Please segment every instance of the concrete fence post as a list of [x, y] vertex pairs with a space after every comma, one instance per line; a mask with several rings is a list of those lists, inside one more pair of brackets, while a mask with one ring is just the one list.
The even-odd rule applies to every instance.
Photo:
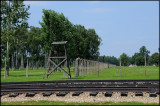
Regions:
[[75, 74], [76, 77], [82, 75], [83, 75], [94, 72], [98, 72], [98, 77], [99, 75], [99, 71], [102, 70], [103, 70], [110, 67], [114, 67], [117, 65], [108, 64], [110, 63], [105, 63], [97, 61], [88, 60], [84, 59], [76, 58], [74, 66]]
[[28, 60], [27, 58], [27, 63], [26, 72], [26, 76], [28, 79]]
[[76, 77], [79, 76], [78, 63], [79, 58], [76, 58], [75, 63], [75, 75]]

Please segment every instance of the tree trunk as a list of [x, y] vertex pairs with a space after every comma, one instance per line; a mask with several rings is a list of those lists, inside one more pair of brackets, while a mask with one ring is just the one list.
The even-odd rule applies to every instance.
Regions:
[[[7, 76], [9, 76], [9, 44], [8, 46], [9, 38], [9, 33], [8, 33], [7, 34], [7, 59], [6, 66]], [[8, 32], [10, 31], [10, 23], [8, 18], [11, 18], [9, 17], [11, 16], [7, 17], [8, 25]], [[9, 2], [9, 9], [10, 7], [10, 0]], [[7, 11], [8, 13], [9, 13], [9, 11]], [[9, 15], [9, 14], [8, 14], [8, 15]]]
[[6, 67], [7, 75], [5, 76], [9, 76], [9, 52], [8, 48], [9, 50], [8, 43], [8, 39], [7, 42], [7, 58]]
[[12, 72], [14, 69], [14, 61], [13, 56], [15, 55], [12, 55]]
[[21, 68], [24, 69], [24, 65], [23, 58], [23, 52], [21, 55]]
[[37, 70], [39, 67], [38, 66], [38, 62], [36, 60], [36, 66]]
[[4, 77], [5, 79], [7, 75], [5, 74], [7, 74], [6, 69], [6, 57], [5, 60], [5, 68]]
[[47, 52], [45, 52], [45, 68], [47, 68], [48, 62], [49, 53]]
[[17, 65], [18, 61], [17, 60], [17, 54], [18, 54], [16, 49], [16, 68], [18, 68]]

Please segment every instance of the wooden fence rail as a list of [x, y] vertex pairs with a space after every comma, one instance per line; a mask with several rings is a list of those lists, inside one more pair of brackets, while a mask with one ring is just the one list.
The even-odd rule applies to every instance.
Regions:
[[94, 72], [96, 72], [102, 70], [106, 68], [113, 67], [117, 66], [112, 64], [95, 61], [89, 60], [84, 59], [76, 58], [75, 63], [75, 75], [76, 77], [79, 76]]

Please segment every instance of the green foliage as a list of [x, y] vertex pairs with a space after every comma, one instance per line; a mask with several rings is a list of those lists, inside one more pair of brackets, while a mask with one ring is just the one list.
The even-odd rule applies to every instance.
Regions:
[[28, 23], [26, 22], [29, 17], [28, 18], [29, 14], [27, 11], [29, 10], [30, 6], [26, 7], [25, 6], [23, 3], [23, 0], [19, 1], [17, 0], [13, 0], [11, 1], [4, 1], [0, 2], [3, 4], [1, 4], [2, 6], [1, 11], [2, 21], [1, 25], [2, 29], [6, 28], [10, 28], [8, 30], [18, 29], [16, 28], [18, 27], [28, 27]]
[[145, 55], [146, 57], [146, 59], [147, 63], [148, 63], [150, 51], [145, 48], [147, 47], [143, 46], [140, 48], [140, 55], [144, 57]]
[[[101, 42], [101, 40], [99, 36], [96, 33], [94, 29], [85, 29], [85, 27], [81, 25], [73, 25], [61, 12], [61, 14], [56, 12], [52, 10], [47, 10], [43, 9], [42, 23], [41, 21], [40, 23], [42, 27], [42, 34], [44, 41], [43, 43], [44, 47], [44, 51], [48, 51], [47, 52], [52, 48], [51, 43], [55, 41], [68, 41], [67, 46], [67, 52], [69, 59], [73, 60], [74, 59], [78, 57], [82, 58], [91, 59], [97, 59], [99, 54], [98, 49], [99, 51], [99, 46]], [[59, 48], [57, 45], [57, 49]]]
[[60, 14], [56, 12], [51, 10], [47, 10], [43, 9], [44, 16], [43, 14], [42, 18], [42, 22], [40, 22], [41, 26], [42, 26], [42, 30], [44, 42], [44, 49], [45, 51], [49, 51], [51, 48], [51, 43], [55, 41], [62, 41], [67, 40], [68, 42], [70, 38], [71, 40], [71, 32], [70, 32], [72, 25], [70, 21], [66, 18], [65, 17], [62, 13]]
[[[117, 65], [118, 67], [119, 65], [119, 61], [116, 57], [112, 56], [99, 56], [99, 61], [102, 62], [113, 64]], [[104, 62], [103, 60], [104, 58]]]
[[126, 56], [128, 55], [124, 53], [120, 55], [121, 60], [121, 64], [122, 66], [126, 66], [130, 64], [129, 61], [130, 60], [129, 56]]
[[134, 53], [134, 55], [132, 57], [130, 62], [132, 63], [130, 64], [136, 64], [135, 58], [136, 59], [139, 55], [140, 57], [140, 53]]
[[27, 45], [26, 51], [27, 49], [27, 56], [29, 57], [29, 61], [32, 61], [32, 63], [34, 62], [35, 64], [38, 60], [38, 63], [37, 64], [42, 66], [43, 64], [44, 66], [44, 61], [43, 48], [43, 44], [42, 40], [43, 41], [41, 29], [37, 27], [31, 26], [29, 31], [28, 32], [27, 42], [26, 47]]
[[[17, 44], [17, 40], [20, 38], [24, 38], [25, 40], [25, 31], [27, 27], [28, 29], [28, 23], [27, 21], [29, 14], [27, 11], [29, 10], [30, 6], [25, 7], [25, 4], [24, 6], [23, 1], [13, 0], [11, 1], [2, 1], [1, 4], [1, 31], [2, 41], [3, 41], [1, 45], [2, 45], [3, 49], [0, 49], [4, 52], [2, 52], [2, 56], [8, 57], [7, 58], [7, 71], [9, 68], [10, 63], [11, 65], [11, 57], [14, 53], [16, 51], [16, 47], [20, 49], [20, 47], [22, 47], [25, 45], [19, 44], [22, 46], [18, 47], [19, 41]], [[4, 47], [8, 44], [6, 43], [10, 44], [6, 47]], [[4, 64], [4, 61], [2, 61], [2, 64]], [[23, 42], [22, 40], [21, 42]], [[5, 56], [6, 55], [8, 56]]]
[[146, 55], [146, 61], [148, 64], [149, 55], [150, 51], [145, 48], [147, 47], [143, 46], [139, 49], [139, 53], [135, 53], [132, 57], [130, 62], [132, 63], [130, 64], [143, 65], [145, 64], [145, 58], [144, 58]]
[[143, 46], [140, 48], [140, 55], [143, 56], [149, 56], [150, 51], [145, 48], [147, 47]]
[[153, 64], [158, 65], [159, 63], [160, 57], [159, 59], [159, 55], [156, 51], [155, 53], [153, 53], [149, 59], [149, 63], [152, 65]]
[[144, 56], [140, 56], [142, 55], [139, 56], [135, 58], [136, 65], [145, 65], [145, 60]]

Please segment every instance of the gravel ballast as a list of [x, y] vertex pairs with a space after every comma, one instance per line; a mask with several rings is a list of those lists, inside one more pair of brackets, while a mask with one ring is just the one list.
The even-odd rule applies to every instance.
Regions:
[[72, 102], [76, 102], [80, 103], [84, 102], [88, 102], [92, 103], [97, 102], [108, 102], [106, 101], [115, 102], [134, 102], [151, 103], [159, 103], [159, 96], [157, 93], [157, 97], [149, 97], [149, 93], [145, 92], [143, 92], [143, 96], [135, 96], [135, 93], [133, 92], [128, 92], [128, 95], [126, 96], [121, 96], [121, 93], [119, 92], [114, 92], [112, 93], [112, 97], [105, 97], [105, 92], [100, 92], [95, 96], [90, 96], [90, 92], [84, 92], [82, 93], [78, 96], [72, 96], [73, 92], [71, 92], [67, 94], [64, 97], [58, 96], [55, 95], [60, 92], [56, 92], [50, 96], [46, 97], [44, 97], [42, 93], [39, 93], [37, 94], [33, 97], [25, 97], [26, 94], [21, 94], [16, 97], [9, 97], [9, 94], [5, 95], [1, 97], [1, 102], [5, 102], [18, 101], [37, 101], [41, 100], [52, 101], [57, 101]]

